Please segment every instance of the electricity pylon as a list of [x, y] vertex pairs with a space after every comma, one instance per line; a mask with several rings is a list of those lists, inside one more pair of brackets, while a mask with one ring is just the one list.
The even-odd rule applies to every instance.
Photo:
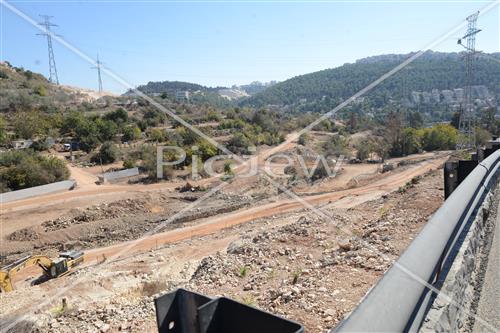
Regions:
[[[474, 65], [476, 54], [475, 46], [476, 36], [481, 30], [476, 28], [479, 12], [477, 12], [467, 17], [468, 25], [467, 32], [457, 43], [466, 48], [465, 59], [466, 71], [465, 84], [465, 91], [463, 105], [460, 112], [459, 127], [459, 137], [457, 142], [456, 149], [464, 149], [473, 148], [476, 146], [475, 133], [475, 112], [472, 95], [472, 87], [474, 79]], [[466, 39], [466, 45], [462, 44], [462, 39]]]
[[98, 77], [98, 92], [101, 93], [103, 92], [102, 82], [101, 75], [101, 65], [103, 64], [99, 59], [99, 55], [97, 54], [96, 66], [94, 67], [90, 67], [93, 69], [97, 69]]
[[51, 27], [55, 27], [56, 25], [50, 22], [52, 16], [44, 15], [40, 15], [45, 21], [38, 23], [45, 28], [45, 32], [37, 34], [38, 35], [45, 36], [47, 39], [48, 48], [49, 62], [49, 81], [55, 84], [59, 84], [57, 71], [54, 54], [52, 43], [52, 36]]

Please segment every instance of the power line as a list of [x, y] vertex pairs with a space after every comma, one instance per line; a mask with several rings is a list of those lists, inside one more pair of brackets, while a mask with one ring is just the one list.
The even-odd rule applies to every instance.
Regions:
[[52, 16], [44, 15], [40, 15], [45, 21], [37, 23], [45, 28], [45, 32], [37, 34], [38, 35], [45, 36], [47, 39], [48, 48], [49, 62], [49, 81], [55, 84], [59, 84], [57, 71], [54, 54], [52, 43], [52, 36], [51, 27], [56, 27], [57, 25], [50, 22]]
[[102, 80], [101, 75], [101, 65], [103, 65], [103, 64], [99, 59], [99, 55], [97, 54], [96, 66], [90, 68], [95, 69], [97, 69], [98, 77], [98, 92], [101, 93], [103, 92]]
[[[462, 38], [458, 40], [458, 44], [466, 48], [465, 59], [466, 71], [465, 84], [465, 93], [463, 105], [460, 112], [459, 125], [459, 136], [456, 147], [458, 149], [464, 149], [473, 148], [476, 146], [475, 133], [475, 112], [472, 95], [472, 87], [474, 79], [474, 65], [476, 54], [475, 46], [476, 36], [481, 30], [476, 28], [479, 11], [467, 17], [468, 26], [466, 34]], [[462, 39], [466, 39], [466, 45], [463, 46]]]

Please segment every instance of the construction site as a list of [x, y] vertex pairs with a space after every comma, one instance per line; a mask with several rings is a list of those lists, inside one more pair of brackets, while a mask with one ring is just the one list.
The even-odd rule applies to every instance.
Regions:
[[[24, 268], [12, 276], [13, 291], [1, 295], [4, 314], [13, 318], [30, 304], [41, 303], [67, 287], [71, 290], [39, 309], [36, 325], [27, 321], [22, 324], [40, 326], [52, 331], [125, 331], [154, 330], [155, 320], [152, 298], [159, 293], [181, 287], [211, 295], [224, 295], [303, 323], [309, 331], [326, 331], [341, 320], [391, 264], [387, 259], [357, 243], [355, 237], [363, 237], [393, 259], [397, 258], [443, 200], [442, 165], [451, 153], [438, 152], [387, 160], [395, 169], [383, 173], [379, 164], [343, 164], [336, 176], [314, 184], [297, 183], [293, 191], [309, 205], [320, 208], [328, 218], [310, 212], [305, 205], [272, 187], [262, 174], [239, 179], [237, 169], [233, 181], [205, 201], [201, 207], [188, 207], [222, 181], [172, 182], [149, 185], [132, 185], [125, 183], [96, 185], [97, 177], [85, 169], [72, 166], [72, 177], [78, 183], [74, 190], [2, 204], [3, 231], [2, 252], [8, 261], [33, 253], [42, 253], [50, 257], [71, 249], [82, 249], [84, 261], [62, 277], [33, 285], [43, 272], [39, 265]], [[293, 141], [282, 146], [261, 149], [254, 157], [260, 165], [277, 153], [294, 154], [298, 144]], [[285, 175], [282, 162], [271, 165], [277, 174]], [[287, 177], [274, 180], [285, 184]], [[334, 290], [334, 297], [330, 294], [325, 290]]]
[[[296, 75], [290, 70], [282, 81], [206, 85], [181, 81], [145, 81], [137, 72], [144, 85], [130, 84], [100, 59], [127, 59], [127, 68], [134, 62], [127, 51], [104, 47], [92, 58], [53, 30], [59, 27], [49, 14], [36, 21], [24, 6], [1, 1], [11, 20], [19, 20], [42, 37], [48, 56], [48, 76], [0, 60], [0, 332], [74, 332], [281, 333], [375, 331], [428, 332], [493, 332], [498, 328], [497, 265], [500, 162], [500, 118], [498, 114], [500, 53], [476, 51], [477, 19], [483, 16], [488, 27], [492, 26], [487, 14], [499, 4], [489, 3], [465, 17], [459, 24], [420, 50], [397, 55], [390, 51], [333, 67], [329, 64], [309, 68], [309, 74]], [[85, 70], [97, 75], [97, 90], [76, 87], [63, 75], [72, 65], [55, 66], [61, 45], [84, 62]], [[191, 55], [185, 50], [174, 63], [162, 58], [147, 75], [175, 76], [161, 69], [163, 63], [183, 65]], [[217, 54], [213, 63], [198, 58], [199, 72], [228, 59]], [[111, 79], [121, 85], [119, 93], [104, 91]], [[216, 29], [213, 36], [225, 36], [231, 28]], [[240, 38], [228, 38], [230, 54]], [[434, 48], [453, 39], [443, 53]], [[292, 40], [312, 38], [301, 32]], [[157, 34], [169, 38], [172, 29]], [[270, 38], [268, 48], [282, 37]], [[87, 73], [79, 69], [76, 82]], [[279, 66], [290, 61], [280, 56]], [[171, 44], [182, 45], [184, 36]], [[261, 19], [253, 12], [250, 21]], [[315, 40], [322, 47], [329, 43]]]

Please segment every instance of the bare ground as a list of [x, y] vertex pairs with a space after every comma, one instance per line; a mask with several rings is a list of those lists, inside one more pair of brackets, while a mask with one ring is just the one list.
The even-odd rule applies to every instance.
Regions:
[[[96, 264], [102, 254], [117, 253], [119, 245], [91, 251], [87, 265], [69, 276], [32, 287], [23, 286], [21, 280], [16, 286], [18, 290], [2, 296], [2, 318], [8, 319], [24, 312], [27, 305], [39, 303], [76, 282], [75, 287], [42, 306], [37, 315], [29, 317], [42, 332], [151, 331], [155, 330], [151, 295], [181, 286], [213, 296], [225, 295], [304, 323], [308, 332], [322, 332], [333, 326], [356, 305], [359, 300], [407, 245], [442, 202], [442, 172], [432, 172], [421, 179], [415, 178], [414, 183], [407, 181], [438, 166], [440, 161], [431, 164], [415, 165], [389, 175], [383, 180], [360, 188], [305, 197], [308, 202], [334, 215], [333, 220], [326, 221], [283, 199], [270, 203], [258, 210], [246, 209], [190, 223], [183, 228], [166, 232], [150, 239], [136, 249], [150, 252], [129, 251], [118, 260]], [[61, 312], [56, 309], [63, 294], [68, 300], [71, 309]], [[339, 225], [350, 231], [347, 235], [339, 229]], [[375, 247], [377, 251], [365, 246], [365, 242]], [[359, 239], [351, 238], [354, 233]]]

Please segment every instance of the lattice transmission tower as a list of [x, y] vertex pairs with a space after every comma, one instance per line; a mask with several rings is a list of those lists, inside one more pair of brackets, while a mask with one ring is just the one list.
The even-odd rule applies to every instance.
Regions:
[[[472, 87], [474, 80], [474, 66], [476, 55], [475, 45], [476, 39], [476, 35], [482, 30], [476, 29], [479, 12], [477, 12], [467, 17], [468, 26], [466, 34], [462, 38], [458, 40], [458, 44], [463, 46], [466, 50], [465, 55], [465, 83], [464, 100], [460, 111], [459, 128], [459, 136], [456, 147], [458, 149], [464, 149], [473, 148], [476, 146], [475, 133], [475, 127], [476, 123], [475, 116], [475, 110], [472, 95]], [[461, 40], [466, 39], [465, 46]]]
[[103, 64], [99, 59], [99, 55], [97, 54], [96, 66], [90, 68], [95, 69], [97, 69], [98, 77], [98, 92], [101, 93], [103, 92], [103, 88], [101, 74], [101, 67]]
[[45, 28], [45, 32], [37, 34], [38, 35], [45, 36], [47, 39], [48, 48], [49, 62], [49, 81], [55, 84], [59, 84], [57, 71], [54, 54], [52, 43], [52, 36], [51, 27], [55, 27], [58, 26], [50, 22], [52, 16], [44, 15], [40, 15], [45, 21], [38, 23]]

